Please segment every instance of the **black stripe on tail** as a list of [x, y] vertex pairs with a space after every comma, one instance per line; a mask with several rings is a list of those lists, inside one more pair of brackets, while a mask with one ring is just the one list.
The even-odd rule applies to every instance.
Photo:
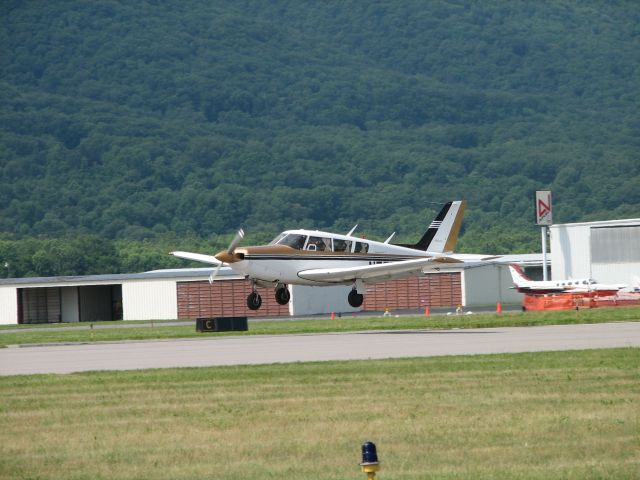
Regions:
[[453, 202], [447, 202], [442, 209], [431, 223], [426, 231], [420, 240], [415, 244], [395, 244], [399, 246], [425, 251], [429, 249], [428, 248], [446, 216]]

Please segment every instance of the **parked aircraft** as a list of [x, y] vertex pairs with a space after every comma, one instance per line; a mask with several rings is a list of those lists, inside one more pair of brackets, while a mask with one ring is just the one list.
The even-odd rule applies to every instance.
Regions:
[[581, 296], [588, 296], [590, 297], [614, 295], [626, 285], [610, 285], [597, 283], [594, 279], [577, 279], [542, 281], [534, 281], [528, 278], [520, 266], [515, 264], [510, 264], [509, 268], [515, 287], [519, 292], [534, 295], [540, 295], [558, 293], [569, 293]]
[[214, 256], [187, 252], [170, 252], [177, 257], [213, 264], [218, 266], [209, 279], [213, 281], [221, 265], [227, 265], [235, 272], [251, 280], [252, 292], [247, 299], [247, 307], [255, 311], [260, 308], [262, 300], [256, 289], [256, 285], [274, 287], [276, 301], [283, 306], [291, 300], [287, 284], [320, 286], [339, 285], [353, 285], [348, 297], [349, 304], [354, 307], [362, 306], [365, 285], [419, 274], [427, 270], [437, 270], [449, 264], [466, 264], [493, 257], [473, 255], [451, 255], [456, 243], [462, 220], [465, 204], [464, 200], [446, 203], [417, 244], [390, 244], [393, 234], [383, 242], [374, 241], [353, 236], [356, 226], [347, 235], [304, 229], [282, 231], [269, 245], [237, 247], [244, 235], [243, 229], [239, 231], [227, 250], [221, 251]]

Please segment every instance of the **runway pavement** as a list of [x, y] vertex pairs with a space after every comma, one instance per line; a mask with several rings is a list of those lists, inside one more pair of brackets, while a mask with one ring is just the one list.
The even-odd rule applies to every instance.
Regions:
[[640, 321], [601, 324], [481, 329], [447, 330], [376, 331], [349, 333], [265, 336], [216, 337], [193, 339], [45, 346], [0, 349], [0, 375], [10, 375], [48, 373], [66, 373], [97, 370], [124, 370], [158, 368], [283, 363], [315, 361], [394, 358], [503, 353], [624, 347], [640, 347]]

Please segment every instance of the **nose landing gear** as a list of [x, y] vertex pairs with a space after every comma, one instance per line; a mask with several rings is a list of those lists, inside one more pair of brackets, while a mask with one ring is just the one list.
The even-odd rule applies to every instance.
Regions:
[[260, 308], [262, 301], [261, 296], [255, 291], [248, 295], [247, 300], [247, 307], [251, 310], [257, 310]]

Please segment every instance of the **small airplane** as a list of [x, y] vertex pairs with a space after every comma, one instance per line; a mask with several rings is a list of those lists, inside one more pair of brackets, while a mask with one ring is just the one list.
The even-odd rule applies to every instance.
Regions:
[[514, 288], [519, 292], [531, 295], [538, 295], [568, 293], [579, 296], [586, 296], [590, 297], [607, 296], [614, 295], [626, 285], [610, 285], [597, 283], [594, 279], [589, 279], [538, 281], [534, 281], [528, 278], [520, 266], [516, 264], [510, 264], [509, 269], [515, 286]]
[[465, 265], [493, 257], [475, 255], [451, 254], [457, 241], [465, 206], [465, 201], [453, 201], [446, 204], [432, 222], [420, 240], [414, 244], [390, 244], [395, 232], [382, 243], [353, 236], [356, 226], [345, 235], [320, 231], [300, 229], [284, 231], [267, 245], [237, 247], [244, 236], [244, 230], [240, 230], [227, 248], [213, 256], [188, 252], [175, 251], [170, 254], [180, 258], [218, 265], [208, 280], [212, 283], [222, 265], [228, 265], [233, 271], [251, 280], [252, 292], [247, 298], [248, 309], [255, 310], [260, 308], [262, 300], [256, 290], [257, 286], [275, 288], [275, 299], [281, 305], [285, 305], [291, 300], [287, 284], [316, 286], [353, 285], [348, 297], [349, 304], [355, 308], [362, 306], [366, 285], [420, 274], [427, 270], [437, 270], [449, 264]]

